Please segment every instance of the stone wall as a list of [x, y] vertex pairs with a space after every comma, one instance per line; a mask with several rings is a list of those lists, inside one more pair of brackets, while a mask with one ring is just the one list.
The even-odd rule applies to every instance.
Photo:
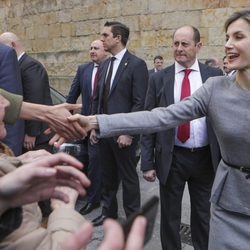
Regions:
[[149, 67], [151, 67], [153, 57], [157, 54], [161, 54], [165, 59], [165, 66], [173, 62], [171, 48], [171, 37], [175, 28], [185, 24], [190, 24], [199, 28], [202, 36], [203, 47], [199, 55], [200, 60], [214, 56], [222, 58], [224, 53], [223, 45], [225, 40], [223, 29], [223, 24], [226, 18], [234, 11], [245, 7], [249, 7], [249, 0], [3, 0], [2, 0], [0, 2], [0, 32], [11, 31], [17, 34], [23, 41], [29, 54], [41, 61], [45, 66], [48, 71], [52, 85], [66, 94], [79, 64], [87, 62], [89, 58], [88, 54], [89, 46], [91, 41], [98, 38], [103, 26], [104, 22], [108, 20], [115, 20], [123, 22], [129, 26], [131, 30], [130, 40], [128, 46], [131, 51], [146, 61]]

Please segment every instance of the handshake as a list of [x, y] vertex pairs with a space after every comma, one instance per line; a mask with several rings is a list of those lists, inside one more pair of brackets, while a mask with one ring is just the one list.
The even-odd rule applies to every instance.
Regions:
[[[63, 143], [68, 139], [84, 139], [87, 135], [88, 132], [92, 131], [91, 136], [91, 141], [92, 143], [96, 143], [97, 141], [94, 130], [99, 128], [98, 123], [96, 116], [86, 116], [78, 114], [76, 114], [71, 116], [67, 117], [67, 125], [68, 123], [67, 129], [69, 132], [69, 128], [73, 132], [71, 134], [67, 133], [67, 134], [62, 133], [62, 131], [55, 129], [53, 130], [57, 132], [53, 137], [52, 137], [49, 143], [51, 145], [59, 146]], [[51, 128], [47, 130], [44, 132], [47, 133], [51, 132]]]

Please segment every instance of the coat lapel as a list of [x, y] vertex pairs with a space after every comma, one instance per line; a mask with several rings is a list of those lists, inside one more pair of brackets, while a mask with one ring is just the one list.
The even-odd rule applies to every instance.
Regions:
[[118, 83], [121, 76], [124, 70], [125, 70], [129, 63], [129, 54], [130, 54], [127, 50], [123, 57], [120, 63], [115, 76], [113, 81], [111, 89], [109, 95], [112, 93]]
[[22, 64], [27, 56], [27, 54], [25, 52], [18, 62], [19, 66], [22, 65]]
[[94, 64], [92, 64], [88, 67], [90, 68], [86, 71], [86, 78], [84, 77], [82, 83], [84, 86], [84, 82], [83, 81], [86, 81], [86, 85], [88, 93], [88, 94], [91, 98], [92, 94], [92, 75]]
[[203, 83], [206, 81], [209, 76], [209, 74], [208, 76], [209, 72], [207, 72], [207, 70], [205, 66], [199, 62], [200, 74], [201, 74], [202, 82]]
[[100, 97], [104, 96], [103, 95], [104, 88], [105, 84], [106, 74], [107, 76], [107, 70], [111, 59], [110, 58], [102, 62], [99, 66], [98, 82], [99, 88], [99, 92], [98, 92]]
[[168, 106], [174, 103], [174, 89], [175, 73], [175, 69], [174, 65], [171, 65], [169, 68], [165, 69], [165, 74], [163, 78], [164, 90], [164, 95], [166, 99], [166, 105]]

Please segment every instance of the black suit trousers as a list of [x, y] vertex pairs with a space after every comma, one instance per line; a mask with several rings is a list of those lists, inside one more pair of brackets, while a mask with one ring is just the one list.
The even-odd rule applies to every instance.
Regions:
[[131, 214], [136, 211], [140, 208], [140, 193], [139, 180], [138, 175], [136, 169], [136, 149], [137, 141], [135, 141], [128, 147], [123, 148], [119, 149], [117, 142], [116, 143], [117, 138], [109, 138], [100, 140], [100, 157], [102, 161], [102, 165], [103, 197], [102, 195], [103, 203], [103, 209], [102, 213], [107, 216], [113, 218], [117, 218], [118, 208], [117, 200], [116, 196], [120, 182], [122, 182], [123, 202], [123, 206], [127, 217]]
[[212, 166], [210, 150], [209, 148], [195, 152], [191, 152], [184, 148], [174, 147], [172, 163], [170, 171], [165, 185], [160, 184], [161, 210], [161, 234], [162, 250], [181, 250], [181, 241], [179, 231], [180, 231], [181, 215], [181, 207], [183, 194], [186, 182], [187, 182], [190, 196], [191, 210], [191, 232], [193, 245], [195, 250], [207, 250], [208, 246], [208, 238], [210, 214], [210, 204], [209, 200], [211, 191], [212, 184], [214, 179], [214, 171]]

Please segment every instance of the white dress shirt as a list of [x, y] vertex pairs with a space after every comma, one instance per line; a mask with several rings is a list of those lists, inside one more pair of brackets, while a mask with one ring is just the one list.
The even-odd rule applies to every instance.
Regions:
[[[184, 143], [181, 142], [177, 137], [177, 133], [178, 127], [176, 128], [175, 139], [175, 145], [188, 148], [193, 148], [202, 147], [208, 145], [208, 138], [207, 131], [206, 118], [204, 117], [202, 118], [196, 119], [190, 122], [190, 136], [188, 140]], [[192, 70], [188, 77], [190, 82], [190, 87], [191, 95], [198, 89], [202, 86], [202, 80], [199, 66], [197, 58], [195, 62], [190, 68]], [[174, 102], [176, 103], [180, 101], [181, 91], [182, 87], [182, 83], [184, 76], [184, 72], [185, 68], [179, 64], [180, 63], [175, 62], [175, 72], [174, 95]]]
[[[113, 81], [114, 79], [119, 66], [122, 59], [127, 50], [125, 47], [124, 49], [119, 52], [118, 54], [114, 55], [113, 55], [116, 59], [115, 61], [114, 59], [113, 65], [112, 78], [111, 76], [110, 90], [112, 87]], [[108, 70], [107, 73], [109, 70], [108, 68]], [[109, 66], [110, 68], [110, 65]], [[106, 76], [107, 78], [107, 75]]]

